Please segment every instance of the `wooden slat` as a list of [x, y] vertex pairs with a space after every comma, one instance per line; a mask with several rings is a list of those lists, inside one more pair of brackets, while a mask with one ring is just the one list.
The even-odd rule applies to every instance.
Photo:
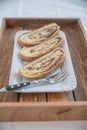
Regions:
[[[84, 42], [86, 42], [87, 44], [87, 36], [83, 26], [80, 19], [78, 19], [77, 22], [77, 27], [80, 33], [81, 37], [83, 37]], [[85, 43], [84, 46], [86, 45]], [[87, 49], [87, 48], [86, 47], [86, 49]]]
[[16, 103], [0, 103], [0, 122], [3, 121], [49, 121], [66, 120], [87, 120], [87, 102], [57, 102], [53, 103], [53, 102], [48, 103], [44, 102], [32, 103], [32, 102], [30, 103], [20, 103], [22, 104]]
[[9, 92], [11, 93], [0, 93], [0, 102], [17, 102], [18, 97], [16, 93]]
[[86, 42], [81, 34], [81, 33], [77, 26], [76, 25], [74, 26], [65, 28], [64, 31], [66, 34], [66, 35], [68, 42], [71, 56], [73, 65], [74, 67], [75, 72], [77, 81], [77, 87], [75, 91], [74, 90], [76, 100], [79, 101], [83, 100], [87, 100], [87, 62], [86, 58], [87, 52], [87, 46]]
[[0, 41], [1, 41], [3, 37], [3, 33], [4, 34], [6, 30], [6, 25], [7, 27], [6, 23], [6, 19], [4, 19], [3, 18], [2, 23], [0, 30]]
[[73, 25], [74, 24], [75, 25], [78, 19], [76, 18], [77, 19], [70, 18], [66, 19], [68, 18], [59, 18], [61, 19], [53, 18], [54, 19], [50, 18], [19, 18], [21, 19], [17, 18], [8, 18], [6, 19], [7, 25], [7, 26], [11, 28], [20, 27], [33, 29], [34, 27], [34, 29], [37, 28], [41, 27], [42, 26], [47, 24], [56, 22], [59, 26], [63, 27]]
[[[3, 36], [1, 33], [2, 37], [0, 43], [0, 87], [3, 87], [8, 85], [10, 71], [11, 65], [12, 56], [13, 50], [14, 39], [15, 31], [16, 33], [17, 29], [5, 29], [7, 30], [3, 31]], [[6, 102], [13, 101], [11, 102], [17, 101], [17, 94], [15, 93], [0, 93], [0, 101], [5, 102]]]
[[45, 93], [28, 93], [26, 94], [20, 94], [20, 102], [45, 102], [46, 100], [46, 98]]
[[64, 101], [74, 101], [73, 95], [72, 92], [63, 92], [59, 93], [48, 93], [48, 101], [51, 102]]

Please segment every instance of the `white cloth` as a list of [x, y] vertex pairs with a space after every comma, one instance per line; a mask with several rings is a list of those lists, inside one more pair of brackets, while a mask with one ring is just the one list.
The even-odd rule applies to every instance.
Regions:
[[49, 17], [47, 18], [52, 17], [52, 18], [57, 17], [63, 17], [67, 18], [69, 17], [76, 18], [80, 18], [85, 29], [87, 35], [87, 0], [72, 0], [74, 1], [70, 0], [12, 0], [14, 1], [10, 0], [0, 0], [0, 24], [3, 17]]
[[62, 17], [67, 18], [69, 17], [72, 18], [70, 17], [75, 18], [80, 18], [85, 29], [85, 30], [87, 34], [87, 1], [85, 0], [72, 0], [74, 1], [70, 0], [26, 0], [26, 3], [25, 0], [21, 0], [20, 9], [19, 7], [19, 12], [18, 16], [21, 17], [49, 17], [47, 18], [52, 17], [54, 18], [55, 16], [56, 18], [60, 17], [60, 18]]

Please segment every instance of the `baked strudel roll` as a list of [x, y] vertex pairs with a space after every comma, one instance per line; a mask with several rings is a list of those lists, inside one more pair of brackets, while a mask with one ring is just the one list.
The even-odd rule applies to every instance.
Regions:
[[28, 60], [40, 57], [45, 54], [53, 50], [58, 47], [61, 47], [63, 44], [64, 43], [64, 39], [62, 37], [58, 36], [55, 37], [41, 44], [33, 46], [34, 47], [24, 47], [21, 49], [19, 53], [21, 58], [25, 60]]
[[58, 33], [60, 28], [56, 23], [53, 23], [49, 24], [38, 29], [34, 30], [35, 31], [25, 33], [20, 36], [19, 36], [17, 40], [20, 45], [23, 46], [32, 46], [38, 44], [39, 44], [46, 41], [55, 36], [59, 34]]
[[60, 66], [61, 66], [64, 61], [64, 56], [65, 58], [64, 51], [64, 50], [60, 48], [57, 48], [55, 49], [49, 53], [48, 53], [45, 55], [25, 65], [19, 68], [19, 72], [21, 76], [31, 79], [36, 79], [44, 77], [48, 75], [55, 70]]

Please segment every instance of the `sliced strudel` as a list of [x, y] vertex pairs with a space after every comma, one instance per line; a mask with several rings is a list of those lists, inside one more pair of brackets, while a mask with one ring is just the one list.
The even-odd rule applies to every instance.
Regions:
[[45, 26], [35, 30], [34, 31], [25, 33], [18, 37], [18, 43], [22, 46], [32, 46], [38, 44], [39, 44], [46, 41], [55, 36], [59, 34], [58, 33], [60, 28], [56, 23], [53, 23], [49, 24]]
[[41, 44], [33, 46], [34, 47], [23, 47], [20, 51], [19, 53], [21, 58], [25, 60], [28, 60], [40, 57], [45, 54], [49, 52], [58, 47], [61, 47], [63, 45], [64, 41], [64, 39], [62, 37], [58, 36], [55, 37]]
[[48, 53], [45, 55], [27, 64], [21, 67], [20, 67], [19, 71], [20, 75], [30, 79], [36, 79], [41, 78], [48, 75], [60, 66], [61, 66], [64, 61], [64, 56], [65, 58], [64, 51], [64, 50], [60, 48], [57, 48], [55, 49], [49, 53]]

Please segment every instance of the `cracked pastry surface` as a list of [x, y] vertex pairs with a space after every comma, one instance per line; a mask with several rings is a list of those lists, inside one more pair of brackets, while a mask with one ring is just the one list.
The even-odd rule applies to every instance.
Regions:
[[36, 79], [44, 77], [48, 75], [56, 69], [63, 64], [65, 56], [64, 54], [64, 50], [60, 48], [58, 48], [54, 49], [54, 50], [39, 58], [25, 65], [20, 67], [19, 72], [21, 76], [31, 79]]
[[59, 47], [63, 45], [64, 41], [64, 40], [61, 36], [58, 36], [54, 37], [51, 39], [41, 44], [33, 46], [34, 47], [23, 47], [20, 51], [19, 53], [21, 58], [25, 60], [35, 59], [36, 58], [40, 57], [45, 54], [51, 51], [57, 47]]
[[30, 32], [25, 33], [20, 36], [19, 36], [17, 40], [19, 45], [24, 46], [31, 46], [39, 44], [44, 42], [55, 36], [57, 36], [60, 28], [56, 23], [52, 23], [47, 25], [46, 25], [40, 28]]

